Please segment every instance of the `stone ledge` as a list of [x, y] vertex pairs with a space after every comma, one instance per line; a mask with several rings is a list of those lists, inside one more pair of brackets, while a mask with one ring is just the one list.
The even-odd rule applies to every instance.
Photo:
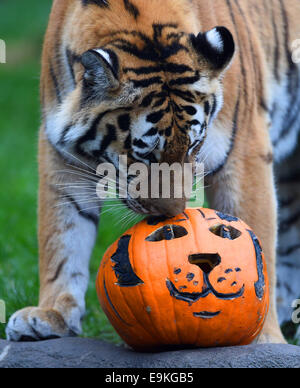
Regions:
[[0, 368], [128, 368], [247, 368], [300, 368], [300, 347], [289, 345], [278, 345], [270, 344], [239, 347], [173, 351], [151, 354], [136, 353], [122, 346], [117, 346], [94, 339], [67, 338], [49, 341], [29, 343], [9, 343], [0, 339]]

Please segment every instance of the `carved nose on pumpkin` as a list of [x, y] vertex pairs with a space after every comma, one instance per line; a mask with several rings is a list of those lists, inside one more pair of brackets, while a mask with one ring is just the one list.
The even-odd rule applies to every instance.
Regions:
[[190, 263], [198, 266], [205, 274], [209, 274], [213, 269], [221, 263], [221, 258], [219, 254], [193, 254], [188, 257]]

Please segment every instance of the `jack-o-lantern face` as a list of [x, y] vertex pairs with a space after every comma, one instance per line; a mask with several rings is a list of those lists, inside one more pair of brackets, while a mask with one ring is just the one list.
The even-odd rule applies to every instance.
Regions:
[[251, 229], [243, 222], [236, 218], [208, 209], [188, 209], [184, 214], [170, 219], [151, 218], [135, 226], [110, 247], [104, 256], [97, 279], [97, 289], [101, 305], [118, 333], [128, 344], [137, 349], [146, 350], [166, 345], [225, 346], [251, 343], [262, 329], [268, 306], [268, 282], [264, 258], [259, 241]]

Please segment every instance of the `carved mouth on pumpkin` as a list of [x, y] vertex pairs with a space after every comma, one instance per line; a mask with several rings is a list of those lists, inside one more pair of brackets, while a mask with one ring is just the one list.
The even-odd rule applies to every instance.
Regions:
[[192, 314], [197, 318], [208, 319], [210, 319], [216, 317], [221, 313], [221, 311], [213, 312], [212, 312], [203, 311], [198, 313], [196, 312]]
[[215, 290], [210, 282], [207, 274], [204, 274], [204, 277], [207, 288], [202, 291], [204, 292], [199, 293], [195, 293], [182, 292], [177, 289], [173, 282], [167, 279], [166, 284], [171, 296], [177, 299], [188, 303], [191, 305], [196, 302], [212, 293], [214, 295], [219, 299], [228, 300], [233, 300], [243, 296], [245, 289], [245, 284], [237, 293], [230, 293], [226, 294], [220, 293]]
[[167, 278], [166, 284], [171, 296], [178, 300], [180, 300], [189, 303], [190, 305], [198, 301], [198, 300], [207, 296], [210, 294], [211, 290], [209, 289], [208, 288], [201, 293], [196, 293], [182, 292], [177, 289], [173, 282], [168, 279]]

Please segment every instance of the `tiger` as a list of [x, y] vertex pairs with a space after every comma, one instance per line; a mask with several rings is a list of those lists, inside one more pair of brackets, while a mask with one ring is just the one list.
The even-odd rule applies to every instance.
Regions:
[[[270, 309], [257, 343], [286, 343], [279, 324], [290, 320], [292, 301], [300, 296], [299, 245], [300, 230], [299, 201], [299, 154], [297, 144], [300, 125], [300, 68], [292, 46], [300, 35], [300, 2], [294, 0], [54, 0], [42, 54], [41, 93], [42, 121], [39, 137], [39, 253], [40, 291], [38, 307], [28, 307], [12, 315], [6, 327], [7, 339], [11, 341], [40, 340], [80, 335], [85, 311], [85, 295], [89, 280], [89, 261], [96, 238], [102, 204], [91, 193], [95, 188], [84, 183], [84, 177], [91, 175], [102, 161], [110, 163], [118, 169], [117, 161], [120, 155], [128, 156], [128, 165], [138, 162], [148, 167], [154, 163], [180, 163], [202, 161], [205, 166], [206, 194], [211, 208], [243, 219], [255, 232], [261, 241], [266, 258], [270, 288]], [[125, 204], [139, 215], [158, 217], [173, 217], [184, 211], [188, 198], [168, 198], [124, 198]], [[90, 198], [88, 210], [82, 203], [82, 198]], [[276, 267], [283, 276], [277, 280]]]

